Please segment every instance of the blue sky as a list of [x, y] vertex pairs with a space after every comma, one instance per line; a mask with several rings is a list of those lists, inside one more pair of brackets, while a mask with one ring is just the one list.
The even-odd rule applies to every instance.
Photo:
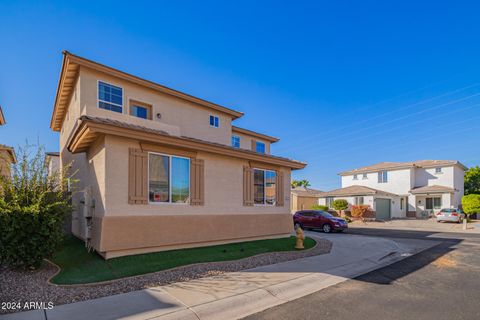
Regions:
[[228, 1], [136, 1], [134, 5], [122, 5], [121, 1], [32, 2], [2, 1], [0, 5], [0, 99], [8, 124], [0, 129], [0, 142], [14, 146], [23, 145], [26, 139], [44, 144], [48, 150], [58, 151], [58, 134], [51, 131], [49, 125], [61, 62], [61, 51], [65, 50], [188, 93], [244, 112], [245, 116], [237, 121], [237, 125], [282, 138], [272, 149], [273, 153], [308, 162], [307, 169], [294, 172], [294, 178], [311, 180], [312, 186], [324, 191], [341, 186], [337, 172], [383, 161], [408, 161], [422, 159], [457, 159], [469, 166], [480, 164], [480, 40], [479, 3], [458, 1], [330, 1], [261, 1], [243, 1], [235, 3]]

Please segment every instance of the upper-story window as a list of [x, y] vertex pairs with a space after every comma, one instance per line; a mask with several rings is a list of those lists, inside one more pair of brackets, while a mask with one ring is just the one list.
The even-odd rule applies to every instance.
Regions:
[[255, 147], [255, 151], [259, 153], [265, 153], [265, 143], [257, 141], [256, 142]]
[[219, 127], [219, 118], [218, 116], [210, 115], [209, 121], [210, 125], [211, 126], [217, 128]]
[[442, 173], [442, 168], [440, 167], [436, 167], [435, 169], [435, 173], [440, 174], [438, 173]]
[[240, 148], [240, 137], [238, 136], [232, 135], [231, 139], [231, 143], [232, 147], [236, 148]]
[[130, 115], [140, 118], [145, 119], [152, 119], [152, 106], [144, 103], [132, 100], [130, 100]]
[[379, 172], [378, 173], [378, 183], [387, 183], [388, 181], [388, 172], [386, 171], [381, 171]]
[[358, 178], [357, 174], [354, 174], [353, 176], [353, 180], [358, 180]]
[[368, 177], [367, 173], [364, 173], [362, 177], [362, 179], [365, 179], [363, 180], [368, 179]]
[[121, 87], [115, 86], [98, 80], [98, 107], [103, 109], [121, 113], [123, 112], [123, 90]]

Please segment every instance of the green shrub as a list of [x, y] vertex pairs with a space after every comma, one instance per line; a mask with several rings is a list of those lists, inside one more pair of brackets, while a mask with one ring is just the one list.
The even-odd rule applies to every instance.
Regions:
[[327, 211], [329, 210], [328, 206], [315, 204], [316, 205], [314, 205], [311, 207], [313, 211], [314, 210]]
[[476, 213], [480, 213], [480, 194], [468, 194], [470, 195], [463, 196], [462, 199], [462, 208], [467, 215], [475, 214]]
[[29, 152], [31, 147], [27, 146], [18, 150], [17, 157], [18, 163], [13, 166], [12, 176], [3, 178], [0, 182], [0, 264], [12, 267], [29, 268], [36, 268], [40, 266], [44, 258], [51, 257], [63, 239], [62, 224], [67, 213], [71, 212], [68, 198], [62, 190], [63, 182], [60, 177], [65, 175], [59, 172], [51, 176], [48, 175], [45, 165], [44, 153], [42, 148], [38, 148], [34, 155]]
[[344, 199], [337, 199], [332, 202], [332, 207], [336, 210], [346, 210], [348, 207], [348, 201]]

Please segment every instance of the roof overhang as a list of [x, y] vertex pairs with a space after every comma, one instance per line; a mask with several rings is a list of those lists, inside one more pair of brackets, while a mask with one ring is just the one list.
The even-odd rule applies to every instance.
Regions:
[[72, 54], [67, 51], [63, 51], [63, 61], [54, 105], [54, 109], [51, 120], [50, 126], [53, 131], [60, 131], [63, 122], [79, 71], [80, 67], [84, 67], [108, 74], [127, 81], [158, 91], [162, 93], [182, 99], [210, 109], [230, 115], [234, 119], [241, 117], [243, 113], [184, 93], [161, 85], [132, 75], [96, 62]]
[[14, 164], [18, 162], [17, 161], [15, 153], [14, 148], [8, 146], [2, 145], [0, 145], [0, 151], [4, 151], [8, 154], [9, 158], [9, 162]]
[[306, 163], [270, 155], [261, 154], [248, 150], [244, 150], [235, 148], [225, 145], [203, 141], [194, 138], [173, 136], [166, 133], [146, 128], [142, 128], [118, 122], [114, 122], [106, 123], [101, 119], [84, 116], [81, 117], [76, 129], [67, 143], [67, 147], [70, 152], [75, 153], [85, 152], [94, 141], [101, 135], [113, 135], [137, 140], [141, 142], [146, 142], [173, 148], [195, 151], [199, 151], [244, 159], [261, 163], [289, 168], [293, 170], [302, 169], [306, 166]]
[[0, 108], [0, 125], [4, 125], [6, 123], [4, 115], [2, 109], [1, 105]]
[[240, 133], [243, 134], [251, 136], [268, 141], [272, 143], [278, 142], [281, 139], [270, 136], [256, 132], [242, 128], [235, 126], [232, 125], [232, 132]]

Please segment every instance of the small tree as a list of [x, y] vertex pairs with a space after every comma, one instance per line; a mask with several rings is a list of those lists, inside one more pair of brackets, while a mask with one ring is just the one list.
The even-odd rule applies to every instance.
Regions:
[[480, 213], [480, 194], [471, 194], [462, 197], [462, 207], [464, 211], [467, 215], [478, 214]]
[[337, 199], [332, 202], [332, 206], [335, 210], [339, 211], [340, 216], [342, 211], [347, 209], [349, 205], [347, 200], [343, 199]]
[[468, 169], [465, 173], [464, 181], [465, 191], [465, 195], [474, 194], [480, 194], [480, 168], [479, 166], [475, 166]]
[[35, 153], [30, 152], [32, 146], [27, 146], [19, 149], [17, 155], [18, 163], [13, 166], [12, 176], [2, 178], [0, 182], [0, 263], [11, 267], [36, 268], [40, 266], [44, 258], [51, 257], [61, 242], [63, 237], [62, 225], [66, 214], [70, 212], [71, 208], [68, 198], [62, 188], [65, 181], [63, 172], [57, 172], [49, 177], [45, 163], [43, 148], [38, 147]]
[[299, 187], [303, 187], [307, 188], [311, 185], [309, 181], [305, 179], [301, 180], [292, 180], [291, 183], [291, 187], [294, 188]]
[[373, 218], [373, 213], [369, 205], [353, 205], [351, 208], [351, 213], [352, 217], [359, 218], [363, 221], [365, 221], [366, 218]]

